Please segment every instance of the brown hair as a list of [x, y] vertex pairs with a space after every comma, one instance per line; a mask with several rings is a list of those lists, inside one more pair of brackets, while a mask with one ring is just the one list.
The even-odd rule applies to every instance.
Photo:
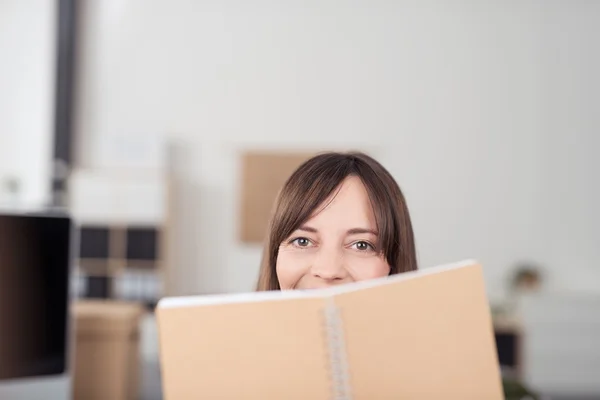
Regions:
[[382, 252], [391, 268], [390, 275], [418, 269], [412, 225], [404, 196], [399, 186], [389, 172], [378, 162], [366, 154], [359, 152], [340, 153], [336, 152], [327, 152], [316, 156], [304, 162], [287, 180], [281, 190], [275, 203], [264, 248], [257, 289], [261, 291], [280, 289], [276, 273], [276, 262], [280, 244], [312, 216], [315, 210], [325, 202], [347, 177], [356, 176], [360, 178], [365, 187], [374, 211]]

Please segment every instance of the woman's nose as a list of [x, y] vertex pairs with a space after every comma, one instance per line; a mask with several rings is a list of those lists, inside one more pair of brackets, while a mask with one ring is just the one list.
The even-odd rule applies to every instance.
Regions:
[[346, 275], [346, 269], [344, 268], [343, 255], [334, 250], [328, 250], [322, 249], [315, 258], [311, 268], [311, 272], [314, 276], [325, 280], [332, 281], [344, 279]]

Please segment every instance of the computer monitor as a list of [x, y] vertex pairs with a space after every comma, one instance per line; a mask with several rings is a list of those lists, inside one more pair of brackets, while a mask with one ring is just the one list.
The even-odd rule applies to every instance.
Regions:
[[71, 398], [70, 361], [69, 302], [70, 298], [69, 281], [74, 247], [72, 221], [66, 214], [15, 214], [0, 212], [0, 399], [22, 400], [47, 399], [67, 400]]

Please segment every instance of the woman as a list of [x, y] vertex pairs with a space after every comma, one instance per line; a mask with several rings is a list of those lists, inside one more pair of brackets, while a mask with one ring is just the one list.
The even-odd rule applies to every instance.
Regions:
[[345, 153], [329, 152], [314, 157], [302, 164], [288, 179], [277, 198], [264, 250], [257, 289], [261, 291], [272, 290], [311, 289], [386, 276], [417, 269], [416, 253], [411, 222], [405, 199], [398, 185], [388, 171], [378, 162], [364, 153], [356, 152]]

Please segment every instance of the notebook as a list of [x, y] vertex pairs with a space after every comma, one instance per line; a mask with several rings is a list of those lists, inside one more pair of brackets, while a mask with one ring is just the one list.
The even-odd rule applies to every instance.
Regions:
[[277, 291], [161, 299], [157, 308], [163, 393], [165, 400], [208, 399], [269, 399], [356, 400], [387, 399], [502, 400], [503, 394], [492, 323], [481, 266], [476, 261], [465, 261], [397, 275], [325, 289], [301, 291]]

